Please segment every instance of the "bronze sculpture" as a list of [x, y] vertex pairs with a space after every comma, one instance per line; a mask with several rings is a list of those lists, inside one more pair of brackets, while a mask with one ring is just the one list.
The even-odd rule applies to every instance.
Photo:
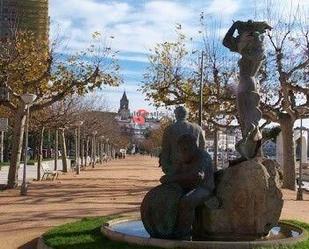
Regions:
[[196, 207], [200, 205], [210, 197], [211, 197], [214, 189], [214, 174], [212, 164], [212, 160], [209, 154], [204, 150], [197, 148], [196, 139], [192, 134], [186, 134], [181, 136], [177, 140], [177, 145], [180, 153], [179, 164], [178, 164], [174, 175], [165, 175], [159, 180], [163, 184], [177, 183], [181, 187], [183, 194], [180, 200], [176, 225], [174, 232], [173, 237], [179, 239], [190, 238], [191, 234], [191, 228], [194, 220]]
[[187, 121], [188, 112], [184, 107], [180, 106], [174, 110], [176, 122], [165, 129], [162, 140], [162, 148], [159, 162], [163, 172], [167, 175], [174, 174], [175, 170], [175, 166], [178, 162], [179, 155], [177, 151], [177, 141], [178, 137], [184, 134], [193, 134], [196, 138], [196, 142], [199, 148], [204, 149], [205, 147], [205, 140], [203, 131], [201, 127], [196, 124]]
[[[212, 163], [210, 155], [204, 149], [204, 138], [201, 127], [185, 120], [186, 112], [183, 107], [178, 107], [176, 111], [177, 122], [166, 129], [162, 145], [162, 153], [160, 159], [162, 169], [165, 174], [160, 180], [162, 184], [149, 191], [146, 195], [141, 206], [141, 215], [145, 228], [152, 237], [170, 239], [188, 239], [191, 235], [191, 228], [194, 220], [196, 207], [208, 199], [212, 194], [214, 187], [214, 175]], [[199, 140], [196, 135], [200, 136]]]
[[[256, 79], [257, 74], [265, 57], [263, 39], [264, 39], [263, 34], [266, 30], [272, 28], [265, 22], [255, 22], [250, 20], [246, 22], [236, 21], [230, 28], [224, 38], [223, 45], [232, 51], [241, 54], [242, 56], [238, 63], [239, 67], [239, 84], [237, 90], [237, 102], [238, 118], [242, 132], [242, 139], [237, 143], [236, 148], [244, 160], [254, 158], [260, 148], [262, 136], [259, 127], [259, 122], [262, 116], [259, 106], [260, 99], [258, 83]], [[234, 34], [237, 29], [238, 33], [238, 37], [234, 37]]]
[[[228, 194], [232, 193], [235, 198], [226, 200], [219, 209], [215, 205], [214, 210], [202, 204], [214, 197], [215, 184], [214, 179], [214, 171], [209, 154], [204, 150], [205, 142], [203, 132], [199, 126], [186, 121], [187, 111], [182, 107], [178, 107], [175, 111], [177, 122], [166, 129], [163, 138], [160, 164], [165, 175], [159, 180], [162, 184], [148, 192], [143, 201], [141, 207], [142, 220], [146, 229], [152, 237], [170, 239], [189, 239], [192, 234], [197, 238], [205, 238], [213, 231], [217, 231], [220, 236], [227, 230], [228, 235], [234, 231], [244, 233], [248, 227], [252, 229], [248, 232], [254, 235], [259, 235], [261, 231], [269, 231], [264, 229], [264, 223], [272, 218], [276, 221], [281, 210], [280, 205], [275, 214], [273, 213], [265, 220], [259, 215], [256, 220], [261, 221], [262, 226], [257, 226], [255, 220], [252, 224], [235, 213], [228, 213], [224, 208], [232, 206], [231, 210], [239, 210], [238, 200], [244, 200], [250, 203], [262, 203], [267, 211], [270, 200], [264, 200], [265, 190], [268, 185], [266, 177], [257, 177], [258, 184], [262, 194], [251, 198], [251, 191], [247, 192], [247, 184], [241, 192], [233, 185], [233, 191], [229, 188], [230, 184], [225, 184]], [[266, 22], [254, 22], [250, 20], [246, 22], [237, 21], [233, 24], [225, 36], [223, 44], [233, 52], [237, 52], [242, 56], [238, 63], [239, 67], [239, 83], [237, 91], [237, 102], [238, 118], [242, 132], [242, 139], [237, 143], [236, 148], [242, 157], [238, 162], [249, 160], [240, 164], [236, 167], [226, 169], [223, 176], [236, 175], [240, 172], [249, 177], [247, 181], [250, 188], [258, 186], [251, 186], [252, 178], [251, 171], [256, 170], [262, 176], [266, 173], [265, 166], [249, 159], [255, 158], [260, 148], [262, 136], [259, 127], [259, 122], [262, 116], [259, 106], [260, 98], [256, 76], [265, 57], [263, 39], [263, 33], [271, 28]], [[220, 225], [225, 223], [229, 224], [233, 221], [231, 230], [225, 227], [221, 229]], [[276, 203], [280, 203], [280, 193], [276, 195]], [[202, 215], [195, 211], [201, 205]], [[249, 208], [252, 213], [256, 211], [253, 206]], [[219, 221], [223, 216], [221, 224], [216, 224], [215, 220]], [[238, 30], [238, 36], [234, 37], [234, 32]], [[248, 167], [242, 165], [253, 165], [252, 168]], [[234, 224], [245, 224], [240, 227]], [[191, 232], [192, 224], [195, 229]], [[216, 190], [216, 195], [221, 192]], [[244, 213], [248, 208], [244, 207]], [[214, 217], [212, 220], [207, 217]]]

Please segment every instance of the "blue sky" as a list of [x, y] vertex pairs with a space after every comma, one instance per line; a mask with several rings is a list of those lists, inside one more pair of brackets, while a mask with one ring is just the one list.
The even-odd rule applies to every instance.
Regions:
[[[172, 40], [176, 37], [174, 32], [176, 23], [181, 23], [184, 31], [189, 36], [195, 38], [199, 36], [198, 32], [199, 28], [199, 14], [203, 12], [221, 20], [222, 22], [222, 34], [234, 20], [241, 19], [239, 20], [255, 19], [259, 4], [265, 0], [256, 1], [252, 0], [174, 0], [120, 0], [116, 1], [110, 0], [50, 0], [51, 34], [52, 38], [56, 33], [64, 34], [68, 39], [68, 44], [72, 52], [85, 48], [90, 39], [92, 33], [98, 31], [107, 36], [114, 36], [112, 46], [115, 50], [119, 50], [119, 58], [124, 84], [117, 88], [109, 88], [103, 89], [100, 93], [107, 101], [112, 110], [117, 110], [124, 89], [126, 90], [130, 103], [130, 107], [132, 111], [140, 108], [152, 109], [144, 99], [143, 95], [137, 91], [141, 82], [143, 74], [147, 65], [147, 55], [149, 51], [156, 43], [164, 41]], [[274, 3], [281, 8], [286, 8], [291, 5], [289, 0], [278, 0]], [[308, 5], [309, 0], [299, 0], [300, 4]], [[292, 3], [299, 2], [297, 0]]]

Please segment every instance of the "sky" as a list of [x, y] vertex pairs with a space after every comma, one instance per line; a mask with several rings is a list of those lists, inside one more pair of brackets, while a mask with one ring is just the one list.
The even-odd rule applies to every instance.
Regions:
[[[175, 31], [176, 24], [180, 23], [184, 31], [188, 37], [198, 38], [199, 22], [200, 13], [203, 12], [208, 15], [220, 19], [222, 23], [222, 35], [229, 27], [233, 20], [242, 20], [255, 19], [258, 7], [257, 6], [260, 1], [251, 0], [120, 0], [116, 1], [110, 0], [50, 0], [51, 36], [52, 37], [59, 33], [64, 35], [68, 40], [70, 51], [65, 52], [72, 52], [83, 49], [89, 42], [92, 33], [97, 31], [107, 37], [114, 37], [111, 45], [113, 49], [119, 51], [118, 57], [121, 68], [121, 75], [125, 82], [120, 86], [116, 88], [108, 87], [96, 93], [102, 95], [109, 104], [110, 108], [116, 112], [119, 107], [119, 101], [125, 89], [130, 102], [130, 107], [131, 111], [143, 108], [151, 111], [155, 109], [149, 105], [152, 104], [145, 101], [143, 95], [138, 90], [148, 63], [147, 55], [149, 54], [149, 49], [153, 48], [157, 42], [172, 41], [175, 37]], [[280, 7], [286, 8], [290, 6], [290, 1], [286, 0], [277, 0], [276, 4], [280, 3]], [[300, 4], [304, 6], [308, 6], [309, 0], [299, 0]], [[293, 1], [294, 4], [299, 1]]]

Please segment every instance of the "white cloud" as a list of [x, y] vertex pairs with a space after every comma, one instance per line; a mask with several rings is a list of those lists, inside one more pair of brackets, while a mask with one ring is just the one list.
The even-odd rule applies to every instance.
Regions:
[[[81, 0], [77, 2], [76, 0], [50, 0], [50, 14], [53, 25], [51, 30], [53, 38], [58, 32], [58, 26], [60, 29], [60, 33], [66, 37], [68, 45], [64, 52], [68, 53], [82, 49], [88, 46], [92, 32], [98, 31], [108, 36], [114, 36], [112, 47], [121, 52], [118, 56], [119, 60], [126, 61], [148, 63], [147, 54], [152, 47], [157, 43], [169, 40], [174, 40], [176, 35], [174, 31], [176, 24], [182, 24], [182, 28], [188, 37], [196, 37], [198, 34], [199, 13], [205, 9], [211, 11], [211, 14], [222, 13], [222, 9], [219, 1], [187, 1], [165, 0], [150, 0], [137, 4], [130, 4], [124, 0], [115, 1]], [[117, 89], [113, 88], [106, 88], [101, 91], [106, 94], [114, 106], [118, 106], [118, 102], [125, 88], [134, 98], [134, 106], [140, 106], [144, 103], [144, 96], [137, 90], [139, 82], [143, 72], [138, 70], [126, 69], [120, 73], [126, 78], [130, 80], [137, 78], [137, 82], [126, 83]], [[237, 9], [236, 1], [228, 0], [224, 0], [226, 6], [230, 6], [233, 8], [227, 13], [231, 13]]]
[[[59, 25], [61, 30], [69, 40], [70, 50], [77, 50], [85, 47], [89, 42], [92, 32], [99, 31], [108, 36], [114, 36], [113, 47], [119, 51], [141, 52], [145, 53], [157, 43], [168, 40], [173, 40], [175, 36], [174, 30], [177, 23], [181, 23], [185, 33], [190, 37], [198, 37], [198, 25], [200, 12], [203, 11], [212, 15], [221, 15], [226, 18], [237, 11], [240, 5], [240, 0], [227, 0], [195, 1], [155, 0], [144, 1], [144, 4], [134, 4], [123, 1], [110, 1], [80, 0], [77, 5], [75, 0], [52, 0], [50, 3], [50, 12], [52, 23]], [[133, 56], [132, 60], [140, 60], [145, 62], [145, 58]], [[52, 28], [52, 36], [57, 32], [55, 28]]]
[[241, 2], [238, 0], [213, 0], [207, 9], [207, 13], [212, 14], [223, 16], [231, 15], [235, 13], [239, 10]]
[[[182, 23], [184, 28], [190, 35], [198, 30], [192, 24], [192, 20], [198, 20], [198, 15], [193, 8], [189, 8], [184, 4], [173, 1], [147, 1], [144, 5], [137, 7], [124, 2], [110, 1], [103, 1], [85, 0], [79, 1], [77, 5], [75, 0], [54, 0], [50, 2], [50, 12], [52, 23], [59, 25], [62, 31], [70, 40], [70, 48], [74, 50], [85, 47], [92, 32], [97, 31], [104, 33], [108, 36], [112, 35], [115, 36], [113, 47], [121, 51], [142, 52], [147, 52], [148, 49], [152, 48], [155, 43], [173, 39], [175, 35], [173, 31], [175, 27], [176, 23]], [[52, 27], [52, 36], [56, 33], [56, 29]]]
[[120, 60], [131, 61], [137, 62], [148, 63], [149, 61], [147, 56], [146, 54], [144, 55], [119, 55], [116, 57]]
[[184, 5], [171, 1], [149, 1], [149, 2], [145, 4], [145, 6], [143, 16], [149, 20], [147, 21], [160, 22], [164, 24], [169, 23], [174, 23], [184, 21], [190, 21], [193, 17], [194, 19], [194, 13], [192, 13], [192, 9], [188, 8]]

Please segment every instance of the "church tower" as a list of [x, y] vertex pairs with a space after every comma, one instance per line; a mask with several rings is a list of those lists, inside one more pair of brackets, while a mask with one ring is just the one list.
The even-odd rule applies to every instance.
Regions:
[[129, 100], [128, 99], [125, 90], [123, 94], [123, 95], [120, 101], [120, 107], [118, 111], [119, 116], [120, 114], [121, 120], [128, 120], [130, 116], [129, 104]]

